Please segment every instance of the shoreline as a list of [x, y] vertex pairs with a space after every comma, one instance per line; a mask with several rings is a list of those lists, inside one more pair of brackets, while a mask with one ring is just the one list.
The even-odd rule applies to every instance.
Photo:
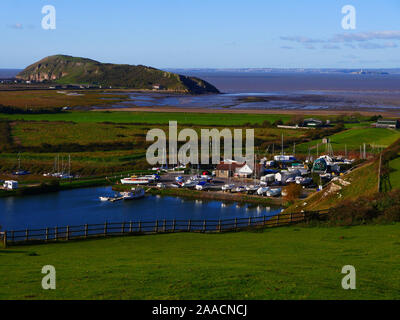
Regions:
[[[287, 208], [287, 206], [282, 198], [268, 198], [245, 194], [228, 193], [212, 191], [201, 191], [186, 189], [158, 189], [152, 186], [147, 186], [146, 194], [179, 197], [181, 197], [196, 200], [209, 200], [233, 202], [266, 205]], [[23, 191], [14, 190], [10, 191], [0, 190], [0, 198], [15, 197], [20, 197], [45, 194], [76, 189], [91, 188], [105, 186], [111, 186], [114, 191], [119, 191], [130, 190], [130, 188], [115, 184], [105, 179], [98, 179], [96, 180], [77, 181], [74, 183], [61, 185], [54, 189], [46, 189], [42, 190], [39, 186], [31, 187], [24, 189], [18, 189]]]
[[[279, 207], [288, 208], [282, 197], [276, 198], [269, 198], [246, 194], [237, 193], [233, 193], [214, 191], [202, 191], [187, 189], [175, 188], [160, 189], [153, 187], [148, 187], [145, 192], [152, 195], [180, 197], [196, 200], [209, 200], [244, 203], [253, 204], [267, 205]], [[113, 190], [116, 191], [130, 190], [130, 187], [126, 187], [119, 185], [113, 186]]]
[[200, 108], [169, 107], [131, 107], [129, 108], [113, 108], [91, 109], [92, 112], [107, 112], [111, 111], [120, 112], [153, 112], [176, 113], [196, 113], [219, 114], [227, 113], [230, 114], [271, 114], [294, 115], [318, 115], [327, 116], [338, 115], [359, 114], [365, 116], [369, 116], [380, 115], [388, 117], [400, 117], [400, 112], [387, 111], [379, 112], [371, 110], [330, 110], [303, 110], [299, 109], [290, 110], [284, 109], [280, 110], [264, 109], [232, 109], [228, 108], [222, 109]]

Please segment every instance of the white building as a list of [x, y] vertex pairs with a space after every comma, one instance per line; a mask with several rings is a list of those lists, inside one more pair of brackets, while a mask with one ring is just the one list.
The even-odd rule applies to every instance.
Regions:
[[3, 185], [4, 188], [8, 190], [14, 190], [18, 188], [18, 182], [13, 180], [8, 180], [10, 181], [5, 181]]

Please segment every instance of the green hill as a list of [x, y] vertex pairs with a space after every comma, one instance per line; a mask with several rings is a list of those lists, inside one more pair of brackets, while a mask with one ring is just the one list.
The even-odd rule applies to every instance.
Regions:
[[73, 84], [98, 85], [106, 87], [121, 88], [143, 89], [152, 90], [154, 85], [158, 85], [165, 90], [195, 94], [212, 93], [219, 93], [218, 89], [205, 81], [198, 78], [184, 76], [141, 65], [129, 65], [101, 63], [91, 59], [61, 55], [53, 55], [45, 58], [29, 66], [17, 75], [18, 79], [42, 82], [52, 82], [62, 84]]

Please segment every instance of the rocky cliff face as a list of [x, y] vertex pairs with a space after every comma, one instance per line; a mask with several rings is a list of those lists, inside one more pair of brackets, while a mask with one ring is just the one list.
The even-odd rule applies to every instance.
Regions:
[[217, 88], [205, 81], [198, 78], [184, 76], [141, 65], [136, 66], [128, 65], [104, 64], [94, 60], [61, 55], [56, 55], [45, 58], [29, 66], [17, 75], [18, 79], [28, 80], [42, 82], [46, 81], [67, 84], [87, 84], [137, 89], [151, 89], [155, 86], [171, 91], [183, 92], [196, 94], [211, 93], [219, 93]]

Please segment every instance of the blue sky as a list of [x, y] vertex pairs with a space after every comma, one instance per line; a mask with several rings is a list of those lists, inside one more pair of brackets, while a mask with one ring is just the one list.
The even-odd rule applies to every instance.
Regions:
[[[353, 68], [400, 67], [400, 0], [347, 0], [288, 0], [284, 1], [270, 0], [201, 0], [85, 0], [81, 1], [67, 0], [13, 0], [0, 2], [0, 27], [1, 37], [0, 68], [22, 68], [46, 56], [60, 53], [91, 58], [104, 62], [151, 65], [160, 68], [197, 68], [288, 67], [310, 68], [334, 67]], [[56, 8], [56, 30], [45, 30], [41, 29], [42, 7], [49, 4]], [[341, 25], [343, 6], [349, 4], [355, 6], [357, 22], [355, 30], [344, 30]]]

